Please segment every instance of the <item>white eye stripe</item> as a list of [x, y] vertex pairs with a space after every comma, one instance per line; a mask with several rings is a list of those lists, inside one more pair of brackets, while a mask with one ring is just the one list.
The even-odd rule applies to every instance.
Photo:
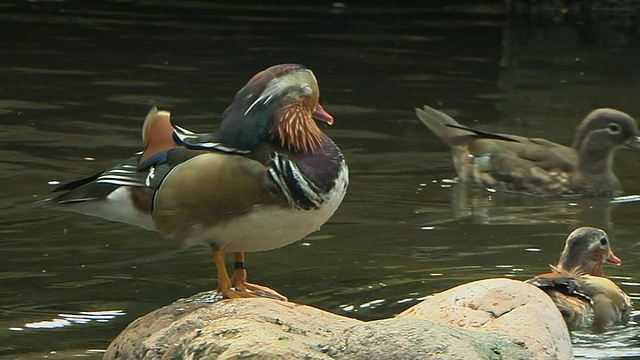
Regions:
[[248, 107], [244, 114], [246, 115], [258, 104], [268, 105], [270, 102], [279, 97], [290, 96], [297, 96], [301, 93], [305, 96], [311, 96], [314, 92], [314, 85], [318, 83], [312, 71], [305, 68], [303, 72], [299, 69], [269, 80], [264, 89], [259, 95], [257, 99]]

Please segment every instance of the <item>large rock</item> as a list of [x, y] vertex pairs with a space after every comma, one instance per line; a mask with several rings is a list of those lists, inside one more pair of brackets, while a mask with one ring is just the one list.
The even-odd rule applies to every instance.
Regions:
[[406, 317], [381, 320], [355, 325], [345, 330], [344, 334], [340, 336], [334, 336], [329, 343], [323, 346], [326, 353], [334, 359], [347, 360], [368, 360], [372, 359], [397, 360], [456, 360], [460, 359], [471, 360], [530, 360], [534, 358], [532, 353], [527, 349], [521, 341], [502, 335], [491, 333], [480, 333], [474, 330], [465, 329], [445, 324], [413, 318]]
[[392, 319], [364, 322], [334, 314], [308, 306], [262, 298], [252, 299], [216, 300], [213, 292], [200, 294], [184, 299], [152, 312], [134, 321], [110, 344], [104, 356], [106, 360], [142, 359], [147, 360], [172, 359], [338, 359], [342, 360], [371, 359], [416, 359], [433, 360], [456, 359], [486, 360], [491, 359], [572, 359], [568, 333], [561, 316], [546, 294], [533, 286], [512, 280], [494, 279], [467, 284], [433, 296]]
[[134, 321], [109, 345], [103, 359], [123, 360], [128, 359], [152, 360], [161, 359], [232, 359], [243, 358], [266, 359], [332, 359], [318, 350], [318, 344], [329, 339], [335, 334], [341, 334], [344, 329], [360, 323], [360, 321], [337, 315], [311, 307], [294, 303], [262, 298], [239, 299], [214, 301], [215, 292], [198, 294], [188, 299], [182, 299], [148, 314]]
[[399, 318], [408, 317], [451, 324], [463, 328], [506, 334], [521, 340], [537, 359], [573, 359], [570, 336], [565, 323], [559, 311], [547, 295], [537, 287], [518, 281], [507, 279], [488, 279], [462, 285], [437, 294], [429, 298], [398, 315]]

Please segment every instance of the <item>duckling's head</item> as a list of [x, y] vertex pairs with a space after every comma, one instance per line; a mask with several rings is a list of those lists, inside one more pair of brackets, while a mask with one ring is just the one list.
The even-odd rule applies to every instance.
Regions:
[[613, 252], [610, 247], [610, 241], [606, 232], [600, 229], [591, 227], [580, 227], [569, 234], [566, 240], [565, 245], [556, 268], [572, 273], [581, 275], [585, 274], [597, 276], [604, 276], [603, 268], [605, 263], [609, 262], [616, 265], [620, 265], [621, 261]]

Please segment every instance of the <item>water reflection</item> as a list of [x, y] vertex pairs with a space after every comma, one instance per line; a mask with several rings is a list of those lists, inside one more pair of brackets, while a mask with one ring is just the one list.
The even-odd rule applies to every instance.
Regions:
[[572, 335], [572, 341], [574, 344], [574, 355], [579, 358], [594, 359], [634, 359], [638, 357], [640, 353], [640, 332], [637, 321], [639, 314], [637, 310], [632, 313], [632, 318], [626, 326], [619, 326], [608, 330], [602, 334], [595, 334], [584, 332], [574, 332]]
[[[621, 46], [635, 40], [638, 34], [638, 5], [633, 2], [611, 2], [603, 1], [581, 2], [561, 2], [544, 0], [535, 2], [519, 1], [507, 1], [507, 11], [510, 15], [509, 29], [517, 34], [516, 38], [520, 42], [528, 42], [539, 41], [543, 37], [552, 42], [565, 44], [571, 46], [589, 44]], [[552, 45], [547, 42], [546, 46]]]
[[547, 199], [495, 191], [491, 189], [481, 189], [473, 188], [468, 184], [461, 184], [452, 188], [452, 205], [456, 218], [468, 218], [475, 223], [488, 225], [505, 224], [542, 224], [546, 223], [567, 224], [573, 226], [577, 226], [581, 224], [587, 224], [607, 230], [611, 230], [613, 226], [610, 216], [614, 206], [607, 198], [567, 199]]
[[[215, 287], [213, 264], [206, 249], [180, 250], [154, 233], [73, 214], [34, 211], [30, 203], [46, 196], [51, 181], [65, 181], [107, 168], [139, 149], [141, 123], [152, 102], [171, 111], [177, 124], [204, 131], [213, 130], [235, 91], [256, 71], [274, 63], [296, 61], [313, 68], [321, 85], [323, 104], [336, 117], [336, 125], [325, 130], [344, 150], [352, 172], [352, 184], [342, 207], [321, 232], [279, 250], [253, 254], [248, 265], [254, 281], [275, 287], [293, 300], [362, 319], [379, 319], [399, 313], [426, 296], [465, 282], [490, 277], [525, 279], [547, 270], [548, 263], [556, 261], [567, 233], [581, 224], [606, 228], [624, 265], [606, 270], [635, 299], [639, 297], [640, 249], [637, 203], [611, 204], [596, 199], [552, 200], [491, 193], [447, 180], [455, 175], [447, 148], [414, 119], [413, 109], [425, 103], [445, 107], [463, 122], [569, 143], [578, 122], [590, 109], [602, 106], [615, 107], [639, 116], [637, 75], [638, 41], [630, 32], [612, 48], [604, 41], [575, 41], [575, 26], [566, 22], [534, 22], [506, 16], [501, 3], [452, 4], [418, 2], [411, 7], [365, 6], [356, 1], [339, 8], [326, 5], [291, 7], [200, 1], [162, 3], [140, 2], [101, 2], [89, 10], [78, 1], [3, 2], [0, 19], [10, 31], [1, 34], [4, 52], [0, 60], [0, 175], [4, 187], [0, 196], [0, 359], [99, 357], [111, 339], [136, 317], [173, 301]], [[600, 336], [577, 334], [576, 353], [584, 357], [632, 357], [637, 345], [638, 328], [635, 323]], [[616, 171], [629, 194], [640, 193], [637, 154], [618, 152]], [[115, 311], [110, 321], [75, 323], [60, 314], [79, 315]], [[55, 319], [72, 322], [71, 326], [37, 330], [25, 326]], [[604, 342], [621, 346], [602, 349]], [[605, 31], [599, 38], [611, 38]]]
[[75, 314], [68, 314], [64, 313], [58, 314], [58, 317], [48, 320], [35, 321], [26, 323], [23, 327], [10, 327], [9, 330], [16, 331], [22, 331], [26, 328], [31, 329], [49, 329], [60, 328], [73, 325], [74, 324], [87, 324], [93, 321], [100, 323], [108, 322], [118, 316], [126, 315], [123, 310], [106, 310], [102, 311], [82, 312]]

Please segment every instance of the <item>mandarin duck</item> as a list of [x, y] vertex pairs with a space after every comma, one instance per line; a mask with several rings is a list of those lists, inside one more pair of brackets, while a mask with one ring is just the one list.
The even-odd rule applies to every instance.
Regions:
[[[318, 126], [314, 119], [333, 124], [333, 118], [319, 103], [318, 83], [312, 71], [298, 64], [283, 64], [271, 67], [256, 74], [235, 96], [230, 106], [224, 111], [219, 129], [212, 133], [195, 133], [171, 123], [169, 112], [152, 109], [145, 120], [142, 133], [144, 150], [104, 172], [59, 186], [55, 191], [66, 191], [60, 195], [44, 201], [59, 208], [135, 225], [158, 232], [187, 246], [199, 244], [212, 248], [218, 275], [218, 292], [229, 298], [265, 296], [286, 301], [286, 297], [269, 288], [247, 282], [243, 253], [269, 250], [290, 244], [318, 230], [335, 212], [344, 198], [348, 183], [348, 169], [340, 149]], [[225, 264], [225, 252], [235, 252], [234, 274], [229, 277]]]
[[615, 151], [622, 146], [640, 152], [640, 138], [637, 125], [634, 119], [625, 113], [612, 109], [597, 109], [588, 114], [577, 128], [572, 146], [568, 147], [541, 138], [527, 138], [515, 135], [495, 134], [466, 127], [444, 113], [424, 105], [424, 109], [416, 109], [417, 118], [446, 143], [450, 146], [456, 171], [460, 180], [475, 183], [486, 188], [548, 197], [557, 196], [618, 196], [622, 191], [619, 181], [613, 171], [613, 160]]
[[626, 323], [632, 309], [631, 299], [615, 283], [605, 277], [603, 269], [605, 262], [621, 265], [621, 260], [614, 254], [610, 247], [610, 242], [606, 233], [601, 229], [589, 227], [582, 227], [575, 230], [567, 237], [564, 248], [557, 265], [551, 267], [552, 272], [539, 275], [526, 281], [546, 292], [551, 298], [561, 313], [570, 330], [590, 328], [601, 331], [609, 325]]

